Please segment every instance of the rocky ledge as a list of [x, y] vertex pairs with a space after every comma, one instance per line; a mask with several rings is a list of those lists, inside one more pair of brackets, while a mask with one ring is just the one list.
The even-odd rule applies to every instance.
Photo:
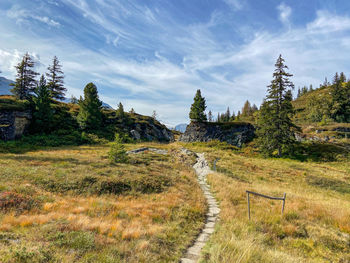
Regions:
[[223, 141], [235, 146], [240, 147], [245, 143], [249, 142], [253, 139], [255, 134], [255, 130], [254, 126], [248, 123], [239, 122], [223, 123], [215, 123], [207, 122], [205, 123], [191, 122], [191, 124], [187, 126], [185, 133], [180, 136], [179, 141], [186, 142], [206, 142], [210, 141], [215, 140]]
[[23, 111], [11, 110], [0, 110], [0, 140], [11, 140], [19, 138], [26, 132], [31, 120], [32, 116], [31, 112], [28, 110]]

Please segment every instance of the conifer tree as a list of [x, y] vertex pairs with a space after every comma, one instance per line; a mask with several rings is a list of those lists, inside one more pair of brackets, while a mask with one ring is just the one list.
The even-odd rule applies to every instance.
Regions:
[[232, 111], [232, 114], [230, 118], [230, 121], [234, 121], [236, 118], [234, 111]]
[[194, 98], [194, 101], [191, 107], [189, 115], [191, 121], [199, 122], [203, 122], [207, 121], [207, 118], [205, 112], [206, 107], [205, 98], [201, 96], [201, 92], [200, 89], [198, 89]]
[[291, 149], [295, 142], [294, 130], [298, 128], [292, 123], [291, 116], [294, 111], [291, 103], [292, 99], [292, 94], [291, 90], [294, 88], [294, 84], [288, 79], [293, 75], [285, 71], [289, 68], [284, 64], [284, 60], [280, 54], [275, 65], [276, 68], [273, 74], [273, 79], [268, 87], [268, 93], [261, 107], [260, 114], [258, 121], [258, 129], [257, 133], [259, 138], [258, 140], [262, 151], [267, 155], [272, 155], [276, 149], [278, 153], [278, 157], [282, 155], [282, 151], [286, 149]]
[[340, 76], [336, 73], [333, 80], [333, 85], [331, 86], [332, 106], [332, 117], [335, 121], [340, 122], [350, 122], [350, 84], [344, 82], [346, 79], [344, 73], [341, 73]]
[[102, 103], [99, 99], [97, 89], [93, 83], [90, 83], [85, 86], [84, 91], [84, 99], [81, 98], [79, 103], [80, 109], [77, 118], [79, 124], [82, 129], [91, 130], [96, 130], [101, 126], [102, 122], [102, 114], [101, 109]]
[[208, 115], [208, 120], [209, 122], [213, 122], [213, 116], [211, 110], [209, 110]]
[[237, 113], [236, 120], [240, 120], [241, 114], [241, 112], [239, 110]]
[[14, 87], [11, 91], [15, 96], [16, 98], [21, 100], [30, 99], [36, 87], [36, 81], [35, 79], [38, 74], [33, 69], [35, 65], [35, 63], [32, 57], [27, 53], [23, 56], [23, 57], [20, 63], [16, 66], [15, 66], [17, 73], [15, 83], [9, 84]]
[[51, 127], [53, 115], [53, 110], [51, 106], [51, 95], [47, 85], [46, 82], [44, 75], [42, 75], [36, 88], [34, 92], [36, 94], [33, 98], [35, 109], [33, 116], [34, 118], [34, 122], [33, 129], [36, 131], [47, 133], [51, 130]]
[[125, 115], [123, 106], [121, 102], [119, 102], [118, 107], [118, 109], [116, 111], [116, 116], [121, 119], [123, 119]]
[[108, 156], [112, 164], [113, 163], [124, 163], [128, 161], [128, 157], [124, 146], [122, 143], [122, 139], [120, 138], [119, 134], [115, 134], [115, 139], [113, 143], [111, 145], [110, 149], [108, 153]]
[[66, 89], [64, 86], [64, 74], [62, 70], [62, 67], [57, 57], [55, 55], [52, 61], [52, 62], [52, 64], [46, 69], [48, 69], [48, 73], [46, 73], [49, 88], [51, 92], [52, 96], [52, 98], [60, 100], [64, 99], [65, 95]]
[[135, 114], [135, 111], [132, 107], [131, 110], [128, 112], [131, 114]]
[[250, 116], [252, 115], [252, 111], [250, 102], [247, 100], [244, 105], [242, 109], [242, 115], [245, 116]]
[[346, 82], [346, 77], [344, 73], [342, 72], [341, 71], [339, 78], [339, 80], [341, 83]]
[[73, 95], [71, 97], [70, 103], [73, 104], [78, 104], [79, 100]]
[[217, 116], [217, 120], [215, 121], [220, 122], [220, 113], [218, 112]]
[[258, 106], [257, 108], [256, 104], [252, 104], [254, 105], [251, 107], [252, 114], [256, 112], [257, 110], [258, 112]]
[[158, 116], [155, 110], [153, 110], [152, 117], [154, 120], [157, 120], [157, 116]]
[[231, 115], [229, 107], [228, 107], [225, 114], [225, 122], [229, 122], [230, 120]]

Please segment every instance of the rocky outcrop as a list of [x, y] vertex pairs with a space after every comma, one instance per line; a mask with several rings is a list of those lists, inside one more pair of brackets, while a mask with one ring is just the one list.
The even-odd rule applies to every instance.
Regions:
[[254, 138], [255, 130], [254, 126], [248, 123], [211, 123], [202, 123], [192, 122], [187, 128], [184, 134], [180, 135], [179, 141], [186, 142], [206, 142], [210, 141], [215, 140], [223, 141], [235, 146], [240, 147], [245, 143], [249, 142]]
[[24, 111], [2, 110], [0, 112], [0, 139], [3, 140], [11, 140], [19, 138], [26, 132], [31, 120], [32, 116], [30, 111], [28, 110]]
[[138, 123], [133, 124], [131, 129], [129, 132], [131, 137], [136, 140], [158, 141], [160, 141], [169, 142], [174, 141], [174, 136], [172, 132], [164, 126], [156, 123], [154, 122], [142, 122]]

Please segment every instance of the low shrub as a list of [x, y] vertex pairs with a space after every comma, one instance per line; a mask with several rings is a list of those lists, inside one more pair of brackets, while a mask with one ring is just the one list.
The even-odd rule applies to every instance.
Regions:
[[13, 209], [17, 211], [18, 212], [22, 212], [26, 210], [30, 210], [34, 205], [35, 204], [35, 200], [28, 196], [24, 196], [15, 192], [7, 191], [5, 192], [1, 192], [0, 195], [0, 209], [6, 211], [13, 210]]

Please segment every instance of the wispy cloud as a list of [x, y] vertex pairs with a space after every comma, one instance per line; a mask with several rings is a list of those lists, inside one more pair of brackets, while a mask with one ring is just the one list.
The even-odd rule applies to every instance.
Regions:
[[281, 3], [277, 8], [279, 10], [280, 14], [279, 13], [279, 18], [282, 23], [288, 25], [288, 27], [290, 23], [289, 19], [291, 15], [292, 11], [291, 7], [286, 5], [285, 3]]
[[17, 5], [13, 5], [11, 9], [7, 11], [7, 16], [11, 18], [16, 19], [16, 23], [22, 23], [31, 19], [47, 24], [49, 26], [55, 27], [59, 27], [60, 25], [60, 23], [46, 16], [41, 16], [33, 14], [32, 12], [28, 10], [22, 9], [18, 6]]
[[321, 33], [325, 34], [333, 32], [340, 31], [350, 30], [350, 17], [340, 16], [329, 12], [324, 10], [321, 10], [317, 11], [317, 18], [313, 21], [311, 23], [307, 24], [307, 28], [310, 32], [315, 33]]
[[[312, 84], [316, 86], [327, 76], [350, 67], [350, 63], [344, 55], [350, 52], [350, 35], [346, 33], [350, 28], [350, 16], [338, 15], [329, 11], [315, 11], [316, 18], [303, 24], [293, 25], [290, 15], [297, 16], [297, 11], [282, 3], [278, 8], [278, 14], [273, 21], [278, 26], [278, 30], [267, 27], [250, 27], [246, 32], [244, 26], [248, 23], [256, 23], [255, 17], [244, 23], [232, 15], [232, 9], [227, 10], [212, 8], [205, 17], [184, 17], [174, 2], [170, 1], [164, 6], [140, 4], [133, 1], [119, 1], [105, 0], [85, 1], [61, 0], [58, 5], [52, 4], [49, 8], [59, 8], [42, 12], [42, 17], [47, 17], [56, 12], [62, 26], [57, 29], [57, 38], [49, 32], [37, 37], [23, 28], [17, 36], [13, 32], [22, 29], [7, 22], [0, 24], [1, 35], [0, 68], [6, 76], [13, 78], [13, 67], [25, 51], [31, 51], [41, 55], [39, 71], [44, 72], [53, 55], [57, 55], [63, 63], [69, 95], [81, 96], [85, 84], [91, 81], [96, 82], [102, 99], [114, 107], [121, 100], [127, 109], [134, 108], [137, 112], [150, 115], [155, 109], [163, 121], [172, 124], [188, 121], [188, 110], [196, 90], [200, 87], [209, 107], [213, 112], [224, 111], [228, 105], [237, 112], [247, 98], [256, 105], [260, 105], [272, 76], [273, 65], [281, 52], [294, 76], [293, 80], [297, 86]], [[10, 8], [16, 12], [9, 14], [10, 20], [23, 19], [44, 22], [29, 16], [20, 6]], [[70, 17], [59, 11], [62, 6], [71, 13]], [[237, 14], [243, 12], [242, 2], [237, 1], [238, 5], [235, 9], [242, 8]], [[35, 11], [30, 15], [38, 15]]]
[[224, 0], [225, 3], [233, 9], [236, 10], [241, 10], [243, 8], [243, 4], [244, 0]]

